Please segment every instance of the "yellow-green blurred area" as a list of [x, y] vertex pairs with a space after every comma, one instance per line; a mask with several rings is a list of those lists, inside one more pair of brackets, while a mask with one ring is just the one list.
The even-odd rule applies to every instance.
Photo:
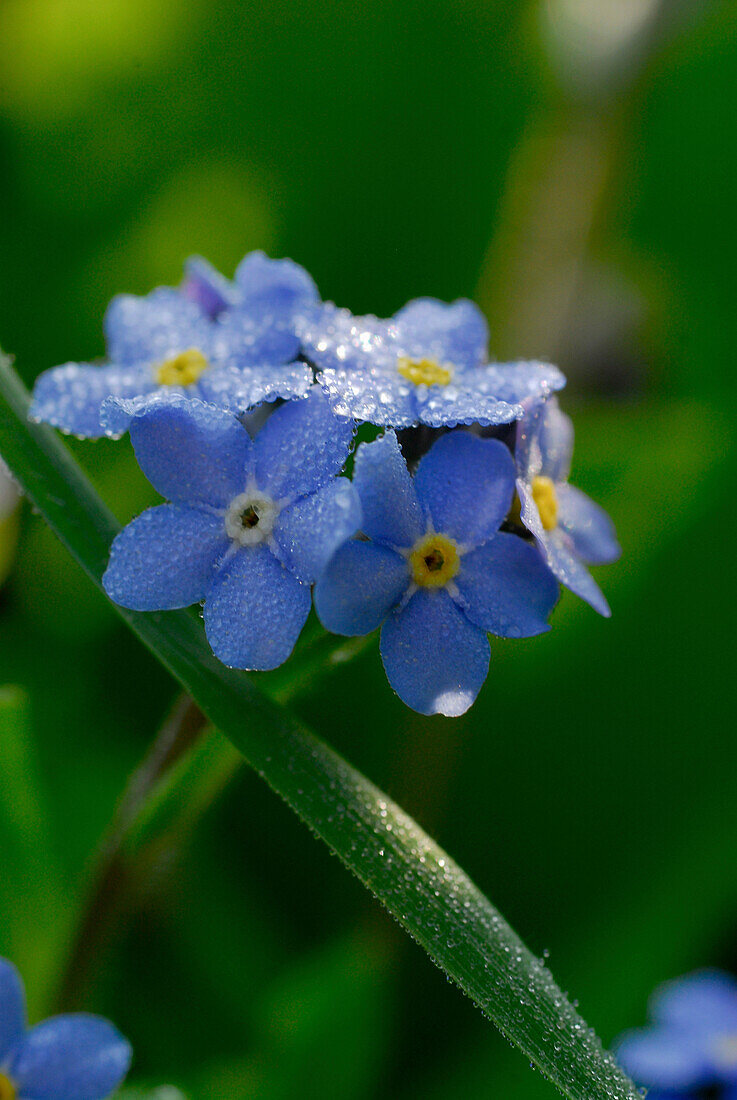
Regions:
[[[386, 684], [376, 649], [308, 684], [293, 705], [308, 722], [408, 810], [457, 858], [552, 970], [605, 1040], [643, 1020], [647, 992], [660, 980], [705, 964], [737, 969], [737, 753], [735, 749], [733, 393], [737, 235], [737, 4], [713, 0], [386, 0], [334, 2], [189, 0], [5, 0], [0, 7], [0, 341], [29, 383], [42, 368], [103, 354], [101, 316], [112, 294], [179, 282], [184, 257], [201, 252], [229, 275], [249, 248], [294, 257], [312, 272], [325, 299], [387, 316], [413, 296], [476, 297], [489, 317], [497, 357], [553, 357], [571, 378], [564, 404], [578, 427], [573, 479], [613, 513], [623, 545], [622, 562], [597, 574], [614, 610], [609, 622], [564, 593], [548, 636], [523, 642], [492, 641], [492, 670], [475, 708], [461, 720], [426, 720], [403, 708]], [[193, 1100], [541, 1098], [553, 1093], [261, 782], [243, 768], [180, 850], [166, 851], [96, 963], [80, 1003], [115, 1020], [136, 1047], [133, 1083], [173, 1083]], [[0, 683], [10, 685], [0, 696], [0, 950], [25, 970], [33, 1014], [48, 1009], [83, 889], [85, 867], [118, 795], [173, 700], [174, 684], [117, 619], [30, 509], [24, 510], [16, 565], [0, 591]], [[72, 445], [122, 522], [154, 499], [124, 442]]]

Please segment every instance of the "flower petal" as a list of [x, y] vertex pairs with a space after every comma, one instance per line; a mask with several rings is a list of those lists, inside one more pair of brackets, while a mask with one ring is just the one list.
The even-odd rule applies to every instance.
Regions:
[[317, 374], [317, 382], [325, 392], [336, 415], [374, 424], [383, 427], [409, 427], [418, 422], [418, 410], [415, 394], [416, 387], [402, 378], [393, 366], [389, 368], [369, 363], [356, 369], [326, 368]]
[[25, 1002], [22, 982], [17, 970], [8, 960], [0, 958], [0, 1065], [2, 1065], [10, 1052], [21, 1040], [25, 1032]]
[[323, 626], [334, 633], [352, 636], [362, 636], [376, 629], [400, 600], [410, 583], [407, 561], [393, 550], [380, 544], [351, 539], [335, 555], [318, 581], [314, 590], [315, 608]]
[[566, 385], [566, 379], [562, 372], [554, 365], [546, 362], [521, 360], [511, 362], [486, 364], [476, 372], [464, 374], [464, 380], [476, 379], [474, 384], [484, 393], [492, 394], [500, 400], [518, 404], [535, 399], [545, 398]]
[[128, 398], [153, 392], [157, 386], [147, 364], [94, 366], [90, 364], [68, 363], [44, 372], [36, 380], [29, 415], [33, 421], [48, 423], [66, 432], [86, 438], [98, 438], [106, 434], [107, 428], [101, 423], [101, 411], [104, 400], [112, 396]]
[[541, 530], [538, 540], [549, 567], [562, 584], [588, 603], [600, 614], [605, 617], [611, 617], [611, 610], [601, 590], [583, 563], [576, 557], [567, 535], [559, 528], [549, 532]]
[[110, 1095], [126, 1074], [130, 1065], [132, 1054], [129, 1044], [108, 1021], [94, 1016], [75, 1014], [48, 1019], [31, 1030], [11, 1060], [9, 1071], [23, 1100], [103, 1100]]
[[424, 532], [426, 525], [416, 492], [396, 435], [393, 431], [387, 431], [385, 435], [369, 443], [363, 443], [358, 447], [355, 458], [353, 482], [359, 494], [363, 514], [362, 531], [371, 538], [397, 547], [410, 548]]
[[253, 251], [242, 260], [235, 273], [235, 280], [242, 293], [241, 308], [258, 316], [267, 315], [271, 318], [289, 320], [298, 312], [315, 305], [319, 302], [319, 292], [313, 280], [305, 269], [289, 259], [274, 260], [261, 251]]
[[[446, 386], [417, 387], [416, 400], [416, 420], [432, 427], [452, 427], [474, 423], [487, 427], [510, 423], [522, 415], [522, 406], [497, 399], [496, 395], [483, 393], [482, 388], [468, 373]], [[480, 368], [472, 374], [482, 374]]]
[[120, 363], [157, 362], [192, 347], [205, 351], [209, 348], [211, 323], [199, 306], [180, 292], [171, 288], [158, 288], [145, 297], [126, 294], [115, 297], [109, 305], [104, 322], [109, 358]]
[[230, 541], [225, 532], [223, 518], [194, 507], [166, 504], [149, 509], [136, 518], [118, 534], [112, 544], [109, 564], [103, 578], [103, 585], [109, 597], [117, 604], [138, 611], [163, 610], [186, 607], [203, 599], [212, 580], [215, 567], [230, 547]]
[[442, 435], [421, 460], [414, 478], [415, 487], [421, 503], [429, 513], [436, 531], [446, 534], [470, 547], [477, 546], [489, 539], [497, 530], [509, 511], [514, 491], [514, 462], [508, 449], [498, 440], [482, 439], [465, 431]]
[[490, 656], [489, 642], [485, 632], [468, 620], [444, 590], [418, 590], [404, 607], [393, 612], [383, 625], [381, 633], [381, 655], [390, 684], [404, 702], [419, 713], [457, 716], [463, 713], [472, 705], [487, 675]]
[[188, 258], [185, 264], [185, 280], [182, 286], [182, 294], [197, 305], [204, 313], [213, 318], [223, 311], [236, 306], [241, 296], [236, 287], [212, 265], [202, 257], [194, 256]]
[[546, 400], [530, 399], [525, 402], [526, 412], [517, 429], [515, 455], [520, 478], [527, 481], [540, 474], [549, 477], [556, 483], [567, 481], [569, 473], [574, 440], [573, 425], [569, 417], [561, 412], [556, 397]]
[[360, 528], [361, 510], [358, 495], [352, 483], [346, 478], [341, 477], [284, 509], [278, 518], [273, 533], [282, 560], [299, 579], [308, 584], [317, 580], [338, 548]]
[[666, 1090], [688, 1090], [709, 1082], [711, 1071], [707, 1054], [703, 1044], [687, 1032], [662, 1028], [652, 1028], [629, 1031], [616, 1043], [615, 1054], [618, 1062], [637, 1083], [647, 1087], [652, 1086]]
[[556, 491], [559, 508], [559, 523], [570, 537], [576, 553], [586, 562], [591, 565], [606, 564], [616, 561], [621, 553], [612, 521], [606, 512], [583, 492], [568, 484], [557, 484]]
[[287, 399], [307, 396], [313, 382], [312, 371], [306, 364], [295, 362], [281, 365], [230, 367], [215, 367], [203, 374], [198, 385], [199, 394], [204, 400], [235, 413], [241, 413], [264, 401], [271, 402], [279, 398]]
[[172, 501], [186, 503], [203, 503], [225, 507], [235, 496], [244, 491], [253, 463], [253, 447], [247, 432], [233, 415], [199, 401], [173, 395], [166, 399], [162, 398], [147, 409], [142, 409], [133, 419], [130, 426], [131, 439], [139, 465], [148, 479], [161, 495]]
[[693, 973], [666, 983], [657, 991], [650, 1004], [650, 1013], [653, 1019], [663, 1027], [679, 1029], [691, 1034], [709, 1037], [732, 1033], [737, 1035], [737, 981], [732, 976], [716, 970], [707, 969]]
[[239, 307], [221, 315], [212, 327], [212, 359], [224, 365], [265, 365], [291, 362], [296, 359], [300, 350], [300, 342], [291, 325], [281, 320], [275, 321], [259, 313], [255, 316], [246, 313]]
[[462, 557], [460, 570], [455, 579], [461, 598], [461, 605], [469, 619], [485, 630], [502, 637], [526, 637], [543, 633], [549, 629], [547, 619], [558, 597], [558, 585], [535, 546], [514, 535], [500, 532], [482, 546]]
[[353, 422], [335, 417], [322, 393], [314, 386], [307, 398], [290, 402], [275, 411], [258, 434], [254, 443], [257, 485], [276, 498], [298, 497], [315, 491], [339, 473], [348, 455], [354, 432]]
[[479, 307], [469, 300], [461, 299], [449, 304], [433, 298], [413, 299], [395, 314], [394, 320], [398, 323], [399, 332], [398, 341], [403, 344], [405, 354], [422, 358], [427, 357], [461, 366], [475, 367], [485, 358], [489, 336], [487, 322]]
[[206, 597], [204, 609], [204, 622], [209, 643], [216, 657], [229, 667], [256, 670], [268, 670], [280, 666], [290, 655], [308, 615], [310, 607], [310, 589], [281, 564], [266, 546], [241, 549], [218, 573]]

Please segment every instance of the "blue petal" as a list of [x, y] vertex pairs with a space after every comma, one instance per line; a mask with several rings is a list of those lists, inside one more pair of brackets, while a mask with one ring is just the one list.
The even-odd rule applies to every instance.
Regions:
[[359, 494], [363, 514], [362, 531], [372, 538], [393, 546], [410, 548], [425, 531], [426, 525], [413, 483], [395, 433], [389, 430], [385, 435], [372, 442], [360, 445], [356, 452], [353, 482]]
[[315, 491], [340, 472], [349, 452], [354, 430], [352, 421], [335, 418], [323, 394], [314, 387], [307, 398], [290, 402], [275, 411], [258, 434], [254, 444], [257, 485], [277, 499], [302, 496]]
[[182, 294], [194, 302], [204, 313], [213, 318], [223, 311], [236, 306], [241, 296], [236, 287], [204, 258], [194, 255], [185, 262], [185, 281], [182, 287]]
[[364, 369], [374, 364], [396, 371], [397, 358], [399, 354], [396, 343], [396, 326], [372, 316], [355, 316], [345, 309], [339, 309], [330, 303], [300, 319], [297, 328], [305, 353], [312, 362], [325, 369]]
[[616, 1044], [615, 1054], [619, 1063], [638, 1084], [648, 1087], [652, 1086], [666, 1090], [689, 1090], [709, 1082], [712, 1072], [703, 1042], [688, 1033], [669, 1029], [652, 1028], [631, 1031], [624, 1034]]
[[99, 438], [107, 431], [101, 422], [101, 409], [104, 401], [112, 395], [132, 397], [153, 392], [157, 387], [149, 366], [144, 364], [122, 367], [117, 365], [97, 366], [86, 364], [68, 363], [42, 373], [37, 379], [29, 412], [31, 420], [48, 423], [68, 433], [87, 438]]
[[512, 534], [498, 533], [489, 542], [462, 557], [460, 570], [455, 579], [464, 611], [470, 620], [485, 630], [502, 637], [526, 637], [543, 633], [549, 629], [547, 619], [557, 599], [559, 587], [535, 546]]
[[737, 1035], [737, 980], [730, 975], [716, 970], [702, 970], [664, 984], [651, 1000], [650, 1013], [653, 1019], [663, 1027], [679, 1029], [690, 1034], [709, 1037], [732, 1033]]
[[565, 386], [567, 380], [559, 368], [549, 363], [537, 361], [514, 361], [506, 363], [493, 363], [485, 365], [476, 372], [465, 372], [463, 376], [464, 382], [473, 382], [483, 393], [492, 394], [500, 400], [517, 404], [547, 398], [555, 391]]
[[228, 550], [230, 541], [225, 532], [223, 517], [185, 505], [162, 505], [145, 511], [118, 534], [112, 544], [109, 564], [103, 578], [103, 585], [109, 597], [119, 605], [138, 611], [164, 610], [189, 606], [203, 599], [212, 580], [216, 564]]
[[145, 297], [121, 294], [112, 300], [105, 315], [104, 325], [110, 359], [120, 363], [153, 362], [160, 361], [193, 347], [205, 350], [209, 346], [211, 323], [196, 303], [172, 288], [158, 288]]
[[0, 1067], [10, 1052], [20, 1041], [25, 1033], [25, 1003], [22, 983], [16, 968], [7, 960], [0, 958]]
[[134, 417], [130, 427], [131, 440], [140, 466], [147, 478], [162, 496], [172, 501], [186, 503], [204, 503], [224, 507], [237, 495], [245, 490], [249, 474], [253, 466], [253, 448], [247, 432], [232, 414], [200, 402], [175, 395]]
[[612, 521], [604, 510], [584, 493], [569, 484], [558, 484], [556, 488], [559, 511], [559, 524], [569, 535], [576, 553], [582, 560], [591, 565], [606, 564], [616, 561], [621, 553]]
[[359, 529], [361, 521], [361, 509], [357, 492], [348, 478], [338, 478], [322, 488], [288, 507], [280, 514], [273, 532], [282, 560], [299, 579], [307, 583], [312, 583], [317, 580], [338, 548]]
[[402, 610], [395, 610], [385, 622], [381, 632], [381, 655], [390, 684], [404, 702], [419, 713], [457, 716], [463, 713], [472, 705], [487, 675], [490, 656], [489, 643], [485, 632], [468, 620], [444, 590], [427, 591], [422, 589], [417, 591]]
[[461, 299], [449, 304], [432, 298], [419, 298], [409, 302], [394, 315], [400, 331], [399, 340], [404, 344], [407, 354], [413, 357], [430, 357], [442, 362], [447, 361], [460, 366], [475, 366], [482, 362], [486, 353], [489, 335], [487, 322], [482, 312], [472, 301]]
[[332, 408], [338, 416], [351, 418], [383, 427], [408, 427], [418, 422], [418, 409], [415, 392], [418, 388], [400, 376], [393, 365], [389, 370], [373, 363], [359, 369], [323, 369], [317, 376], [317, 381], [325, 392]]
[[223, 365], [247, 366], [286, 363], [296, 359], [300, 350], [300, 342], [292, 327], [283, 321], [274, 321], [260, 314], [252, 316], [238, 309], [234, 309], [221, 316], [212, 327], [210, 353], [214, 361]]
[[113, 1092], [128, 1071], [132, 1055], [130, 1046], [112, 1025], [102, 1018], [81, 1014], [54, 1017], [43, 1022], [30, 1031], [11, 1061], [9, 1071], [23, 1100], [103, 1100]]
[[335, 555], [316, 585], [314, 594], [316, 611], [323, 625], [334, 633], [352, 636], [363, 636], [377, 628], [405, 593], [410, 582], [407, 560], [392, 550], [379, 544], [353, 539], [344, 545]]
[[207, 595], [204, 608], [204, 622], [209, 643], [216, 657], [227, 666], [241, 669], [266, 670], [278, 667], [289, 657], [308, 615], [311, 601], [309, 586], [302, 583], [276, 559], [270, 549], [263, 545], [255, 548], [243, 548], [219, 571]]
[[315, 283], [304, 268], [288, 259], [276, 260], [270, 258], [260, 251], [254, 251], [246, 256], [236, 270], [235, 279], [242, 293], [242, 309], [258, 316], [267, 315], [272, 318], [291, 320], [296, 313], [319, 303], [319, 294]]
[[550, 569], [562, 584], [588, 603], [595, 610], [604, 617], [611, 617], [611, 611], [605, 597], [584, 564], [576, 557], [564, 533], [559, 528], [551, 532], [544, 532], [539, 541]]
[[515, 472], [514, 462], [508, 449], [498, 440], [483, 439], [466, 432], [454, 432], [440, 437], [420, 461], [414, 480], [420, 502], [429, 513], [436, 531], [446, 534], [469, 547], [477, 546], [491, 537], [497, 530], [509, 511], [514, 492]]
[[493, 426], [509, 423], [519, 418], [523, 412], [523, 406], [500, 400], [494, 393], [484, 393], [484, 385], [489, 380], [483, 377], [485, 372], [480, 368], [473, 372], [467, 372], [446, 386], [417, 386], [415, 395], [417, 420], [432, 427], [453, 427], [460, 425], [476, 423], [482, 426]]
[[232, 367], [213, 368], [201, 376], [198, 387], [199, 394], [204, 400], [223, 408], [240, 413], [264, 401], [273, 401], [279, 398], [287, 399], [307, 396], [313, 382], [312, 371], [306, 364], [296, 362], [283, 365]]
[[561, 411], [556, 398], [552, 398], [543, 405], [539, 425], [539, 443], [542, 459], [542, 474], [549, 477], [556, 483], [567, 481], [570, 471], [574, 442], [574, 432], [572, 420]]

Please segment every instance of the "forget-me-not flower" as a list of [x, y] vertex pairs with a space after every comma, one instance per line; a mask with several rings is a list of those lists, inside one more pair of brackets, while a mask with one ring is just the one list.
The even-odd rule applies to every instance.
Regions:
[[545, 396], [565, 385], [564, 375], [554, 366], [535, 362], [487, 363], [488, 326], [477, 305], [465, 299], [448, 304], [429, 298], [412, 300], [388, 321], [371, 316], [359, 317], [330, 305], [303, 322], [300, 330], [304, 355], [319, 368], [317, 379], [328, 395], [336, 413], [381, 426], [403, 428], [419, 423], [436, 427], [475, 423], [486, 426], [512, 422], [524, 413], [520, 402], [532, 396]]
[[[104, 319], [109, 362], [102, 365], [69, 363], [44, 372], [36, 382], [30, 412], [31, 419], [47, 422], [67, 432], [86, 438], [123, 435], [136, 411], [176, 392], [240, 413], [263, 401], [304, 396], [312, 383], [312, 372], [304, 363], [296, 361], [300, 350], [294, 319], [285, 306], [295, 276], [288, 261], [270, 261], [265, 257], [255, 258], [261, 275], [277, 265], [260, 296], [255, 287], [243, 295], [237, 306], [213, 318], [201, 293], [198, 300], [174, 288], [158, 288], [146, 296], [120, 295], [112, 300]], [[249, 256], [243, 266], [250, 272], [254, 262]], [[270, 301], [273, 310], [265, 312]]]
[[517, 485], [522, 523], [535, 537], [550, 568], [560, 582], [587, 602], [602, 615], [610, 616], [608, 602], [585, 566], [612, 563], [621, 553], [611, 520], [601, 507], [568, 482], [573, 445], [573, 427], [569, 417], [560, 411], [556, 398], [535, 403], [518, 425], [515, 449], [518, 473]]
[[337, 477], [350, 449], [354, 423], [336, 418], [317, 386], [307, 398], [286, 403], [272, 414], [254, 440], [234, 415], [200, 402], [174, 397], [134, 417], [129, 430], [138, 462], [151, 484], [171, 502], [149, 509], [131, 523], [115, 538], [103, 584], [110, 598], [125, 607], [142, 611], [181, 608], [204, 600], [204, 627], [213, 652], [227, 666], [248, 669], [273, 669], [287, 659], [309, 614], [312, 584], [340, 544], [357, 530], [361, 520], [357, 493], [348, 479]]
[[360, 498], [362, 512], [361, 537], [346, 542], [335, 555], [315, 588], [315, 609], [326, 628], [342, 635], [365, 635], [381, 625], [381, 655], [390, 684], [406, 704], [424, 714], [460, 715], [472, 704], [487, 675], [490, 653], [487, 631], [505, 637], [531, 636], [548, 630], [546, 619], [557, 598], [557, 584], [532, 544], [499, 529], [510, 508], [514, 491], [514, 459], [503, 443], [461, 431], [442, 435], [420, 461], [414, 477], [410, 476], [394, 431], [358, 449], [353, 482]]
[[652, 1026], [625, 1033], [615, 1045], [617, 1059], [628, 1074], [640, 1085], [648, 1088], [648, 1100], [697, 1100], [709, 1090], [708, 1095], [716, 1100], [737, 1100], [737, 982], [733, 977], [715, 970], [704, 970], [666, 983], [655, 994], [648, 1008]]
[[104, 1100], [115, 1090], [129, 1069], [132, 1051], [128, 1043], [106, 1019], [86, 1014], [72, 1014], [53, 1017], [29, 1029], [26, 1024], [24, 992], [20, 978], [14, 966], [0, 957], [0, 1100]]

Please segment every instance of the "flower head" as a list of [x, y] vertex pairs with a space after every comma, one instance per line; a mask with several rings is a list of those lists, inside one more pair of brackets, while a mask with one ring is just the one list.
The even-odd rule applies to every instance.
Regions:
[[318, 379], [338, 414], [384, 426], [403, 428], [419, 423], [437, 427], [476, 423], [486, 426], [512, 422], [523, 414], [520, 402], [529, 397], [546, 395], [564, 385], [563, 374], [552, 365], [526, 362], [503, 364], [485, 363], [488, 338], [487, 324], [478, 307], [466, 299], [449, 304], [428, 298], [411, 301], [390, 320], [356, 316], [330, 305], [303, 322], [300, 331], [305, 355], [320, 369]]
[[517, 427], [516, 455], [518, 475], [517, 485], [522, 523], [535, 537], [551, 570], [561, 583], [585, 600], [602, 615], [609, 616], [610, 610], [605, 598], [585, 566], [612, 563], [621, 553], [611, 521], [605, 512], [586, 495], [568, 483], [573, 443], [573, 428], [570, 419], [560, 411], [556, 398], [534, 404]]
[[203, 403], [174, 396], [133, 417], [130, 435], [139, 465], [157, 491], [171, 502], [145, 511], [115, 538], [103, 582], [108, 595], [118, 604], [136, 610], [165, 610], [204, 601], [204, 626], [215, 656], [231, 667], [266, 670], [276, 667], [288, 658], [307, 617], [311, 602], [310, 587], [341, 543], [360, 526], [360, 509], [357, 495], [349, 480], [337, 477], [352, 445], [353, 423], [335, 418], [317, 387], [307, 398], [287, 403], [273, 413], [254, 440], [234, 415]]
[[312, 382], [312, 372], [304, 363], [296, 361], [300, 350], [296, 329], [297, 304], [306, 302], [307, 292], [300, 298], [293, 285], [310, 277], [290, 261], [272, 261], [257, 252], [243, 260], [231, 307], [216, 310], [217, 273], [198, 260], [184, 291], [160, 287], [147, 296], [120, 295], [112, 301], [104, 319], [109, 362], [102, 365], [71, 363], [44, 372], [36, 382], [30, 415], [81, 437], [121, 436], [138, 410], [174, 393], [196, 398], [239, 413], [263, 401], [304, 396]]
[[557, 598], [557, 584], [533, 546], [515, 535], [498, 531], [508, 512], [514, 492], [514, 462], [507, 448], [498, 440], [482, 439], [463, 431], [440, 436], [420, 462], [414, 477], [410, 476], [395, 434], [391, 431], [375, 442], [362, 445], [357, 452], [354, 479], [363, 514], [361, 537], [342, 544], [315, 587], [315, 605], [322, 623], [338, 634], [364, 635], [381, 625], [381, 654], [390, 684], [406, 704], [424, 714], [460, 715], [472, 704], [486, 677], [490, 656], [487, 631], [505, 637], [531, 636], [548, 630], [546, 619]]
[[656, 991], [649, 1008], [651, 1026], [625, 1033], [614, 1046], [617, 1058], [628, 1074], [639, 1084], [648, 1088], [648, 1099], [675, 1100], [696, 1100], [700, 1090], [712, 1089], [723, 1100], [737, 1100], [737, 980], [716, 970], [703, 970], [669, 982]]
[[103, 1100], [112, 1093], [127, 1073], [131, 1059], [131, 1047], [109, 1022], [99, 1017], [85, 1014], [63, 1015], [51, 1018], [29, 1029], [26, 1025], [23, 987], [15, 966], [0, 957], [0, 1100]]

